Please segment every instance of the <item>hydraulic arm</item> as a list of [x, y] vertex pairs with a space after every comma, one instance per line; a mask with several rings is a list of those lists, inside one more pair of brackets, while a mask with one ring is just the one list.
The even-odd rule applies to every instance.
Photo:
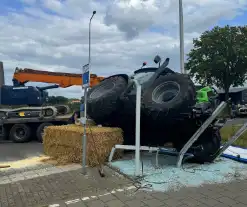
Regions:
[[[52, 83], [60, 85], [58, 86], [64, 88], [69, 87], [74, 85], [79, 86], [83, 85], [82, 84], [82, 75], [80, 74], [70, 73], [52, 72], [37, 70], [25, 68], [23, 69], [16, 68], [16, 69], [13, 76], [13, 82], [14, 86], [24, 86], [27, 82], [31, 81], [32, 82], [37, 82]], [[98, 83], [104, 79], [104, 77], [99, 77], [95, 74], [91, 74], [90, 79], [90, 85], [91, 87], [98, 84]]]

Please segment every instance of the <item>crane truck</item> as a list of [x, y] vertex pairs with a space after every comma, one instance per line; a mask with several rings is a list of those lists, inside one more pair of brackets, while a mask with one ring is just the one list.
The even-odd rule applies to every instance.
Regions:
[[[3, 62], [0, 62], [0, 140], [8, 140], [20, 143], [29, 141], [34, 137], [36, 137], [38, 141], [42, 141], [42, 135], [45, 127], [53, 125], [61, 125], [66, 124], [71, 115], [69, 107], [65, 105], [50, 106], [45, 104], [47, 100], [48, 96], [47, 90], [61, 87], [62, 88], [66, 88], [74, 85], [81, 86], [82, 84], [82, 78], [81, 74], [66, 73], [58, 72], [52, 72], [40, 70], [36, 70], [27, 68], [22, 69], [20, 68], [16, 68], [12, 78], [13, 85], [5, 85]], [[99, 77], [95, 74], [91, 74], [90, 81], [90, 86], [96, 85], [105, 78]], [[24, 85], [29, 81], [34, 82], [52, 83], [53, 85], [42, 87]]]

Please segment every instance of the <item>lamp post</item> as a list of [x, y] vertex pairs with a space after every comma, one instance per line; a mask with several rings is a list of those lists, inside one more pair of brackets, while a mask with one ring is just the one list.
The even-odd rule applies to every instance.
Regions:
[[[88, 56], [89, 54], [88, 59], [89, 70], [90, 72], [91, 64], [91, 23], [93, 18], [96, 13], [96, 11], [93, 11], [93, 13], [90, 19], [89, 24], [89, 52]], [[87, 111], [87, 103], [86, 105], [87, 101], [87, 86], [85, 89], [84, 95], [85, 99], [84, 104], [85, 102], [84, 107], [85, 107], [84, 110], [84, 116], [86, 119], [87, 113], [86, 113]]]
[[[84, 127], [83, 144], [83, 149], [82, 166], [82, 173], [85, 174], [86, 174], [86, 164], [87, 144], [86, 127], [87, 109], [87, 92], [88, 86], [84, 88], [84, 116], [85, 122]], [[93, 11], [93, 13], [90, 19], [89, 24], [89, 55], [88, 59], [89, 75], [90, 76], [91, 56], [91, 22], [93, 18], [96, 13], [96, 11]], [[87, 84], [90, 84], [90, 77], [89, 78], [89, 83]]]
[[93, 18], [96, 13], [96, 11], [93, 11], [93, 13], [90, 19], [89, 24], [89, 58], [88, 62], [90, 66], [91, 60], [91, 22]]
[[182, 0], [179, 0], [179, 25], [180, 41], [180, 65], [181, 73], [186, 73], [184, 67], [184, 32], [183, 15], [183, 4]]

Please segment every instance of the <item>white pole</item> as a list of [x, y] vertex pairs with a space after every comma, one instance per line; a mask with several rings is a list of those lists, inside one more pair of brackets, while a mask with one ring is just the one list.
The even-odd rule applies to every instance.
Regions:
[[[87, 145], [86, 127], [87, 115], [87, 87], [85, 87], [84, 90], [84, 117], [85, 121], [84, 128], [83, 143], [82, 163], [82, 173], [85, 174], [86, 174], [86, 163]], [[89, 75], [90, 76], [91, 60], [91, 23], [92, 19], [96, 13], [96, 11], [93, 11], [93, 13], [90, 19], [89, 24], [89, 55], [88, 59]], [[90, 77], [89, 78], [89, 85], [90, 83]]]
[[141, 108], [141, 85], [135, 80], [134, 80], [136, 87], [136, 121], [135, 138], [135, 143], [136, 147], [135, 152], [135, 174], [137, 177], [140, 173], [140, 126]]
[[180, 41], [180, 65], [181, 73], [186, 73], [185, 69], [184, 68], [184, 31], [183, 14], [183, 4], [182, 0], [179, 0], [179, 25]]

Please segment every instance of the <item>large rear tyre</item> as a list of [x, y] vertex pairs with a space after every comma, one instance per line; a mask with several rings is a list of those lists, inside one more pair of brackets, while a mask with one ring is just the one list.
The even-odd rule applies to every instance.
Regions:
[[42, 143], [43, 141], [43, 139], [44, 129], [49, 126], [53, 126], [53, 124], [48, 122], [47, 123], [43, 123], [39, 125], [36, 131], [36, 136], [38, 141]]
[[14, 125], [13, 125], [10, 131], [9, 136], [12, 141], [17, 143], [21, 143], [28, 142], [30, 139], [31, 133], [31, 129], [28, 125], [24, 124], [16, 124]]
[[161, 76], [155, 80], [153, 84], [148, 88], [144, 91], [143, 98], [144, 110], [145, 114], [155, 121], [157, 120], [158, 122], [174, 118], [179, 118], [191, 112], [192, 107], [195, 103], [195, 92], [194, 87], [189, 78], [183, 74], [175, 73], [164, 76]]
[[118, 113], [118, 111], [120, 107], [120, 103], [119, 98], [126, 88], [128, 83], [126, 79], [124, 77], [120, 76], [114, 76], [103, 80], [103, 81], [91, 89], [88, 93], [88, 101], [87, 99], [88, 107], [88, 114], [96, 123], [100, 123], [103, 124], [106, 122], [114, 122], [113, 119]]
[[[195, 150], [193, 154], [194, 154], [194, 161], [202, 164], [205, 163], [209, 163], [213, 161], [214, 160], [217, 153], [220, 149], [221, 145], [221, 136], [219, 131], [211, 131], [212, 134], [208, 134], [206, 135], [210, 135], [206, 137], [204, 137], [200, 140], [199, 141], [201, 145], [201, 150]], [[210, 136], [211, 135], [211, 138]]]

